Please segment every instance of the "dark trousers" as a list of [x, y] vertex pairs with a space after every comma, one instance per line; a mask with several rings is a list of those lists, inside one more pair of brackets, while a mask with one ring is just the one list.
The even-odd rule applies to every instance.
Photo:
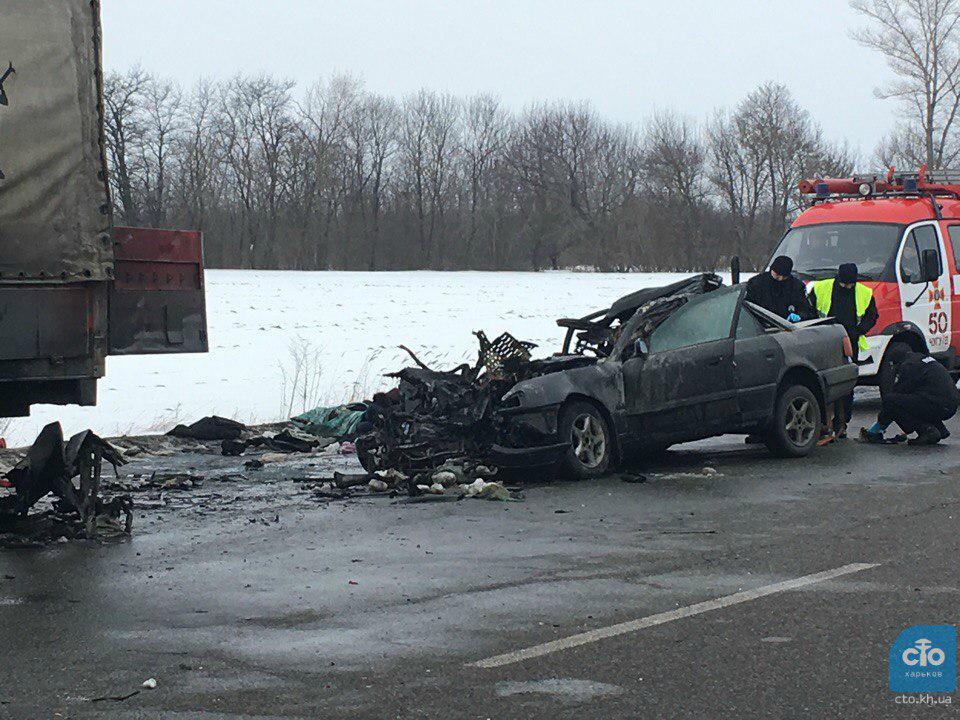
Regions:
[[[837, 400], [834, 405], [833, 428], [834, 431], [840, 431], [842, 427], [848, 424], [852, 418], [854, 394], [852, 390], [849, 395]], [[853, 350], [853, 356], [852, 361], [856, 364], [858, 360], [858, 349], [857, 338], [851, 338]]]
[[852, 417], [854, 397], [852, 391], [850, 394], [836, 401], [835, 406], [833, 425], [835, 430], [839, 430], [842, 425], [847, 425], [850, 421]]
[[882, 405], [878, 419], [881, 424], [887, 424], [894, 421], [905, 433], [914, 432], [926, 425], [935, 427], [941, 433], [945, 428], [943, 421], [953, 416], [957, 410], [950, 411], [938, 406], [923, 398], [915, 395], [891, 392], [882, 393]]

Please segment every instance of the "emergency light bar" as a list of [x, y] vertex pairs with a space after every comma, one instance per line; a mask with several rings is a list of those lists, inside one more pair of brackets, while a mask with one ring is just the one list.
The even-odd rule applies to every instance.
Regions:
[[877, 195], [951, 195], [960, 199], [960, 170], [944, 170], [926, 171], [926, 165], [922, 165], [917, 173], [896, 174], [892, 166], [884, 176], [873, 175], [859, 175], [849, 178], [818, 178], [801, 180], [798, 185], [800, 193], [806, 195], [816, 195], [814, 201], [834, 196], [866, 198]]

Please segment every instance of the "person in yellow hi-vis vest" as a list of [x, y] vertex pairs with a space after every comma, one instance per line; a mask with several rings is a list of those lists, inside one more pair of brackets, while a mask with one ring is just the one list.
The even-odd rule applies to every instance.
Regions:
[[[831, 316], [845, 328], [853, 346], [854, 362], [858, 360], [860, 351], [866, 351], [868, 347], [865, 335], [878, 321], [878, 313], [872, 289], [858, 281], [858, 267], [853, 263], [844, 263], [839, 266], [835, 279], [816, 280], [811, 285], [808, 296], [811, 304], [821, 317]], [[828, 441], [834, 437], [845, 438], [847, 434], [847, 426], [852, 416], [853, 393], [838, 402], [833, 415], [833, 427], [827, 429], [826, 437]], [[832, 429], [833, 436], [828, 435]]]

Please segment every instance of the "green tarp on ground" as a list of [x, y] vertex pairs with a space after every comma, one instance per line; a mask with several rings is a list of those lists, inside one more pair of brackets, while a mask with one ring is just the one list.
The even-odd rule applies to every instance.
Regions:
[[333, 437], [340, 438], [353, 435], [367, 409], [365, 404], [361, 403], [328, 407], [319, 407], [292, 418], [291, 420], [301, 426], [304, 431], [319, 437]]

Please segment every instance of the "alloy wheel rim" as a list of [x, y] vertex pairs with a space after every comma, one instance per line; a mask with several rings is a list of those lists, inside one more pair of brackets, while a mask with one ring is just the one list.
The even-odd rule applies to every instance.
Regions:
[[794, 445], [801, 447], [810, 442], [817, 428], [815, 422], [813, 405], [807, 398], [799, 397], [791, 401], [788, 406], [784, 426], [788, 437]]
[[572, 442], [574, 454], [582, 465], [589, 469], [596, 468], [602, 463], [606, 449], [606, 435], [600, 421], [591, 414], [584, 413], [575, 418], [572, 428]]

